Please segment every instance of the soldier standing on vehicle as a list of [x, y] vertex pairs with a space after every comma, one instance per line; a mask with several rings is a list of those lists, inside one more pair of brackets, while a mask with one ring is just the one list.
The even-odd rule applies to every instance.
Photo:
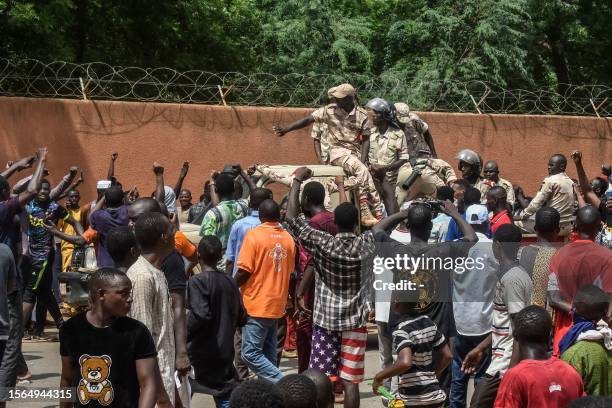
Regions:
[[437, 156], [433, 140], [429, 128], [428, 124], [412, 111], [411, 113], [409, 106], [405, 103], [398, 102], [393, 105], [392, 108], [395, 112], [400, 128], [404, 131], [407, 140], [408, 150], [411, 157], [417, 156], [420, 150], [428, 152], [432, 158], [437, 158]]

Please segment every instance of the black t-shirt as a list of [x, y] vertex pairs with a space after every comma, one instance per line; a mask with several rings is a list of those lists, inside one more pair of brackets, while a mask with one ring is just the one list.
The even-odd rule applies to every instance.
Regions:
[[165, 276], [167, 281], [168, 289], [170, 291], [178, 290], [185, 291], [187, 286], [187, 276], [185, 270], [185, 265], [182, 256], [174, 249], [173, 252], [164, 259], [161, 266], [161, 269]]
[[[462, 240], [434, 244], [418, 243], [403, 244], [391, 238], [385, 232], [375, 234], [378, 255], [384, 258], [395, 258], [398, 254], [402, 257], [405, 255], [416, 260], [420, 260], [424, 266], [413, 275], [403, 271], [393, 270], [395, 282], [399, 279], [407, 279], [426, 287], [429, 299], [420, 304], [418, 314], [427, 315], [438, 326], [438, 330], [447, 338], [456, 336], [456, 329], [454, 321], [452, 302], [452, 275], [454, 267], [458, 263], [453, 260], [467, 257], [469, 249], [475, 244]], [[396, 327], [400, 317], [391, 308], [388, 325], [391, 331]]]
[[[144, 324], [128, 317], [117, 318], [109, 327], [98, 328], [90, 324], [86, 318], [86, 313], [82, 313], [66, 321], [60, 330], [60, 355], [72, 358], [74, 374], [72, 387], [76, 387], [77, 398], [76, 407], [99, 407], [106, 406], [132, 408], [138, 406], [140, 388], [137, 377], [135, 360], [157, 356], [156, 349], [152, 336]], [[112, 400], [108, 403], [99, 404], [106, 399]]]

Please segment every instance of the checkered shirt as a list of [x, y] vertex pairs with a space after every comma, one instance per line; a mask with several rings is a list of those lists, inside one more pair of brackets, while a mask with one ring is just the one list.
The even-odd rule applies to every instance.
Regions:
[[375, 251], [374, 238], [370, 230], [359, 236], [351, 233], [339, 233], [334, 236], [311, 227], [302, 215], [289, 221], [289, 228], [300, 241], [303, 247], [312, 255], [316, 273], [315, 294], [313, 317], [314, 324], [331, 331], [342, 331], [354, 329], [365, 325], [365, 314], [367, 310], [368, 285], [361, 281], [368, 276], [362, 277], [362, 270]]

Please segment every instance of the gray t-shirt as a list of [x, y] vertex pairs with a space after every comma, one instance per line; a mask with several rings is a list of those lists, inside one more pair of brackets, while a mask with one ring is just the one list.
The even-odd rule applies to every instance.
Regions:
[[9, 314], [8, 295], [12, 293], [16, 290], [16, 272], [15, 261], [12, 252], [8, 246], [4, 244], [0, 244], [0, 340], [7, 340], [8, 338], [10, 325], [9, 322]]
[[513, 344], [513, 340], [511, 316], [517, 313], [527, 306], [531, 304], [532, 288], [532, 282], [528, 273], [520, 266], [515, 266], [502, 275], [497, 283], [494, 304], [492, 330], [492, 358], [491, 363], [486, 373], [492, 376], [499, 371], [502, 376], [508, 370], [512, 354]]
[[477, 233], [478, 241], [470, 250], [464, 264], [453, 271], [453, 309], [457, 331], [460, 335], [469, 336], [480, 336], [491, 332], [493, 305], [499, 265], [492, 252], [492, 241], [483, 234]]

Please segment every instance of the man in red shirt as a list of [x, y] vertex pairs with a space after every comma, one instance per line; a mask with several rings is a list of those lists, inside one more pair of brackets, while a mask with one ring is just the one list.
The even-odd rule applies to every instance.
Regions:
[[499, 227], [504, 224], [513, 224], [509, 214], [509, 207], [507, 203], [507, 192], [502, 186], [494, 186], [486, 193], [486, 201], [487, 209], [495, 214], [491, 218], [490, 223], [492, 235], [494, 234]]
[[546, 310], [538, 306], [533, 305], [525, 308], [517, 314], [514, 320], [514, 335], [518, 345], [520, 360], [519, 364], [509, 370], [502, 379], [495, 403], [495, 408], [565, 408], [573, 401], [585, 395], [583, 382], [580, 376], [572, 366], [554, 357], [548, 358], [549, 341], [552, 324], [551, 318]]
[[576, 229], [579, 235], [577, 240], [567, 244], [558, 250], [551, 260], [547, 292], [548, 290], [549, 304], [556, 310], [554, 324], [554, 353], [558, 356], [558, 343], [572, 325], [572, 319], [570, 315], [573, 300], [579, 288], [588, 285], [595, 285], [601, 288], [606, 293], [612, 293], [612, 251], [594, 242], [595, 238], [600, 230], [601, 226], [601, 218], [599, 210], [590, 204], [578, 210], [576, 222]]

